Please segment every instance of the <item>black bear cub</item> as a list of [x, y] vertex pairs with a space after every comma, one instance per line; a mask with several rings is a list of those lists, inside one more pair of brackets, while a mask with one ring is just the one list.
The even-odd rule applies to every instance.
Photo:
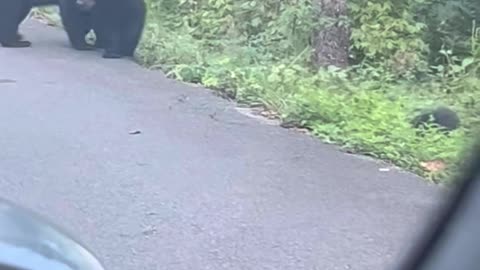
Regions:
[[103, 58], [120, 58], [124, 56], [133, 56], [142, 34], [145, 22], [146, 12], [146, 8], [144, 0], [75, 0], [79, 9], [90, 12], [92, 17], [92, 21], [94, 30], [99, 32], [101, 37], [101, 45], [105, 50]]
[[24, 40], [22, 35], [18, 31], [19, 26], [22, 21], [26, 18], [30, 11], [33, 7], [37, 7], [50, 5], [54, 5], [58, 4], [58, 0], [0, 0], [0, 44], [4, 47], [11, 47], [18, 48], [29, 47], [31, 46], [31, 42]]
[[96, 29], [93, 24], [93, 13], [91, 9], [93, 7], [84, 7], [79, 5], [79, 1], [73, 0], [59, 0], [59, 8], [63, 26], [67, 34], [69, 40], [73, 48], [79, 50], [91, 50], [95, 48], [87, 43], [85, 38], [88, 33], [93, 29], [95, 33], [97, 39], [96, 43], [96, 47], [101, 47], [101, 35], [99, 29]]
[[443, 106], [440, 106], [430, 110], [426, 110], [422, 112], [413, 119], [412, 123], [415, 128], [426, 128], [427, 124], [436, 124], [439, 130], [446, 133], [455, 130], [460, 127], [461, 122], [459, 117], [457, 113], [451, 109]]
[[30, 11], [33, 6], [33, 0], [0, 0], [0, 44], [4, 47], [20, 48], [32, 46], [30, 41], [22, 40], [22, 36], [18, 33], [18, 29], [20, 24], [26, 17]]

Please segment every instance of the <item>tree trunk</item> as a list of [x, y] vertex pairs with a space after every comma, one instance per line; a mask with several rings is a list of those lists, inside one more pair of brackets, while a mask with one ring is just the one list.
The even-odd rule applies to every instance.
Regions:
[[347, 16], [347, 0], [314, 0], [315, 6], [317, 10], [317, 15], [320, 20], [324, 19], [333, 20], [333, 23], [328, 23], [316, 31], [315, 31], [313, 39], [314, 49], [313, 60], [317, 67], [325, 67], [332, 65], [339, 67], [346, 67], [348, 64], [348, 53], [350, 33], [348, 28], [345, 24], [339, 23], [339, 19]]

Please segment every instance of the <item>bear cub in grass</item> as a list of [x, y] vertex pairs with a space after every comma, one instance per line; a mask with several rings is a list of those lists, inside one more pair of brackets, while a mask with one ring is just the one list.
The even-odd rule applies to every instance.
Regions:
[[450, 108], [444, 106], [440, 106], [433, 109], [424, 111], [415, 117], [412, 122], [413, 126], [416, 128], [424, 129], [428, 124], [433, 124], [437, 126], [440, 131], [447, 133], [451, 131], [456, 130], [460, 125], [460, 120], [458, 114]]

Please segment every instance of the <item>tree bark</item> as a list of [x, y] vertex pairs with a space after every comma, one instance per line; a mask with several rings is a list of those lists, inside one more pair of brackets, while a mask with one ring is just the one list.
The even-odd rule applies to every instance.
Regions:
[[347, 17], [347, 0], [314, 0], [317, 15], [319, 20], [328, 18], [335, 22], [322, 27], [314, 32], [313, 43], [314, 47], [313, 60], [317, 67], [325, 67], [332, 65], [339, 67], [346, 67], [348, 64], [348, 56], [350, 32], [347, 26], [344, 24], [339, 23], [339, 19], [344, 16]]

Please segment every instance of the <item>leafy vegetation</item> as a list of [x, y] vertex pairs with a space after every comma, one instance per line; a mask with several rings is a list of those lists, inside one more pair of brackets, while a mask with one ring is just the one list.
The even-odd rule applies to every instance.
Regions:
[[[457, 170], [459, 158], [463, 148], [469, 143], [479, 122], [480, 82], [478, 76], [480, 65], [480, 39], [478, 23], [480, 16], [480, 2], [474, 0], [347, 0], [349, 15], [333, 18], [317, 15], [317, 0], [146, 0], [149, 7], [148, 20], [137, 58], [147, 66], [164, 70], [170, 77], [216, 89], [224, 96], [252, 106], [260, 106], [267, 110], [276, 112], [283, 121], [307, 129], [326, 142], [339, 144], [349, 150], [384, 159], [425, 176], [433, 181], [446, 181]], [[324, 29], [333, 25], [347, 25], [350, 30], [349, 67], [341, 69], [333, 66], [318, 68], [312, 62], [313, 41], [312, 36], [316, 29]], [[443, 104], [457, 111], [462, 121], [461, 128], [448, 135], [432, 129], [420, 132], [411, 126], [410, 121], [419, 109], [431, 108]]]

